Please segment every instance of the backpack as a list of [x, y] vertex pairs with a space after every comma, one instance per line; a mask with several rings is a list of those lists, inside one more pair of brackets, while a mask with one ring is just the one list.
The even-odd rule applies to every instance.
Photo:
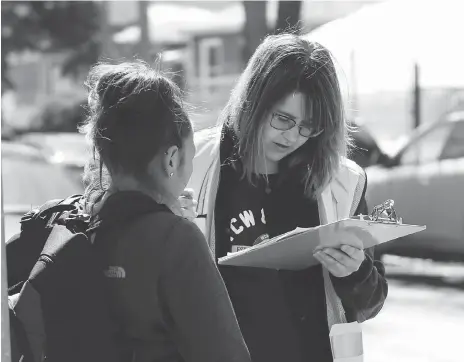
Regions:
[[[102, 266], [94, 250], [90, 237], [99, 227], [90, 223], [90, 217], [83, 212], [83, 196], [74, 195], [66, 199], [49, 201], [40, 207], [25, 214], [21, 220], [21, 231], [7, 242], [6, 248], [11, 349], [12, 362], [99, 361], [121, 361], [129, 351], [120, 349], [117, 340], [118, 329], [116, 323], [110, 314], [105, 292], [105, 279]], [[151, 208], [138, 211], [131, 217], [158, 210]]]

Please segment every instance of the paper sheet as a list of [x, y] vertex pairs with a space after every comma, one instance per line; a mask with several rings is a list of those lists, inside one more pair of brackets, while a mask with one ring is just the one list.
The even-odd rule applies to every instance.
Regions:
[[338, 248], [344, 244], [350, 245], [361, 240], [364, 248], [367, 248], [424, 230], [426, 226], [376, 222], [355, 218], [339, 220], [334, 223], [306, 229], [298, 228], [292, 231], [265, 241], [247, 249], [234, 253], [230, 253], [226, 256], [219, 259], [219, 265], [225, 265], [259, 267], [277, 269], [300, 270], [319, 263], [313, 256], [315, 250], [325, 247], [331, 247]]
[[353, 323], [334, 324], [332, 327], [329, 335], [332, 353], [335, 362], [363, 362], [363, 349], [362, 330], [361, 325], [357, 322], [351, 322]]

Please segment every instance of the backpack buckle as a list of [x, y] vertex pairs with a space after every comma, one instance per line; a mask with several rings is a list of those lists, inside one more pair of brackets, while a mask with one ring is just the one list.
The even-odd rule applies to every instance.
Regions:
[[82, 232], [86, 230], [87, 230], [91, 217], [89, 214], [78, 212], [72, 212], [74, 213], [69, 213], [66, 217], [64, 221], [66, 227], [74, 232]]
[[68, 221], [72, 221], [76, 222], [78, 221], [89, 222], [91, 217], [89, 214], [83, 213], [79, 213], [79, 212], [77, 213], [71, 213], [67, 216], [66, 220]]
[[22, 216], [20, 222], [21, 224], [24, 223], [28, 222], [36, 218], [39, 212], [39, 209], [33, 209]]

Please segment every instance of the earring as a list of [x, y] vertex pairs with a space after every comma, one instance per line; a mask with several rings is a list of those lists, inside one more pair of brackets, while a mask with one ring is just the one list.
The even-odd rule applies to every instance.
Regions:
[[169, 175], [169, 177], [172, 177], [174, 174], [172, 171]]

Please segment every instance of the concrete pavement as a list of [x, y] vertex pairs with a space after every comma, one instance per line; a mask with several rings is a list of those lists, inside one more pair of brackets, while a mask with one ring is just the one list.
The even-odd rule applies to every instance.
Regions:
[[[456, 267], [452, 283], [447, 282], [446, 275], [440, 278], [430, 276], [410, 278], [406, 275], [389, 277], [389, 294], [383, 309], [375, 319], [363, 323], [364, 357], [364, 362], [464, 362], [464, 278], [456, 283]], [[464, 266], [459, 270], [464, 271]], [[463, 272], [458, 274], [464, 276]]]

